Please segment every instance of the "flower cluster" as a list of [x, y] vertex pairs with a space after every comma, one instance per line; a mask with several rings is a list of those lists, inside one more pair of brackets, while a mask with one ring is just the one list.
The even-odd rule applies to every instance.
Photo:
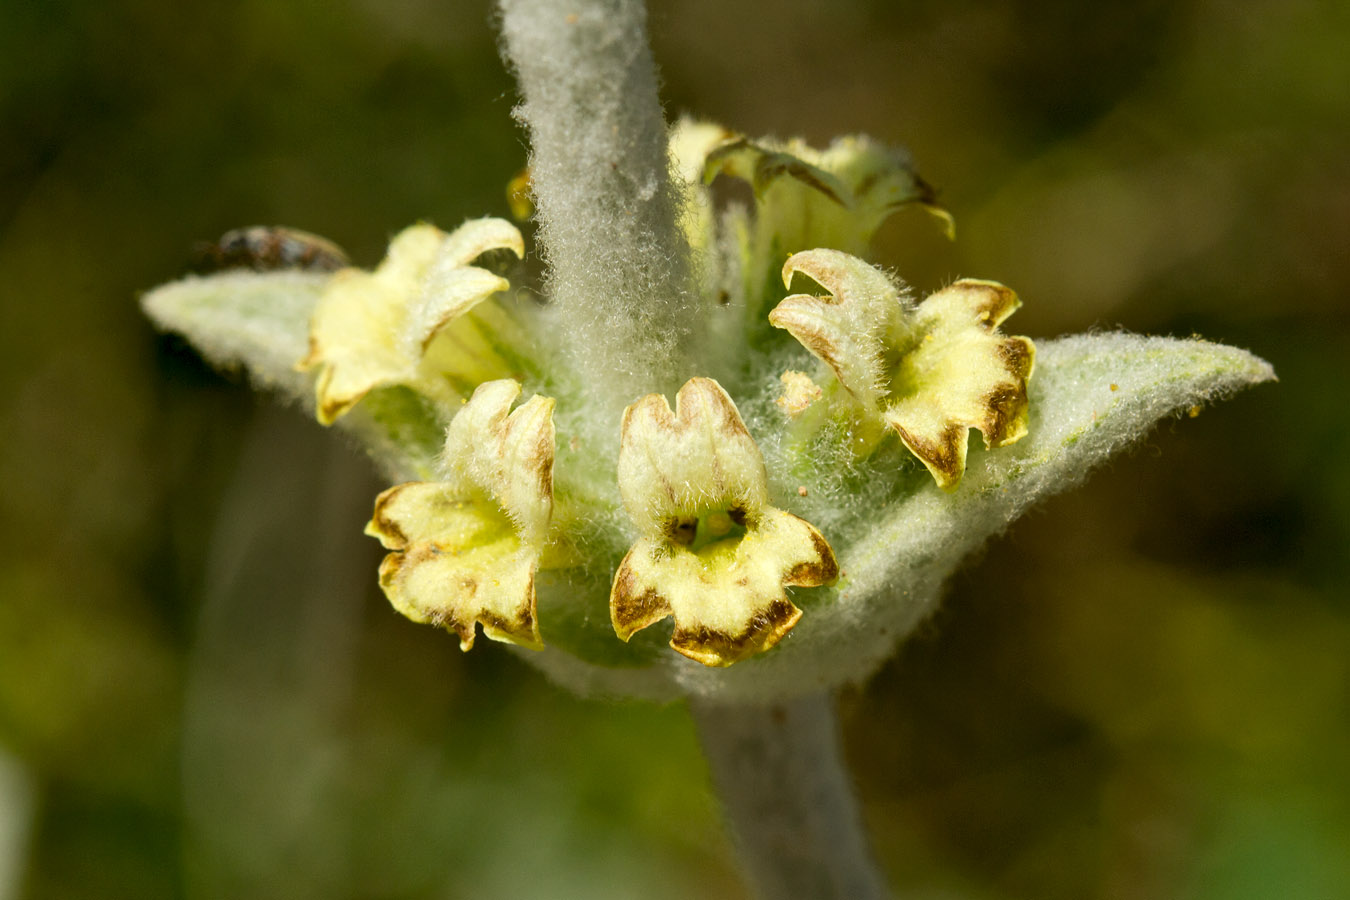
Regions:
[[[447, 234], [427, 224], [411, 227], [393, 239], [387, 257], [373, 272], [344, 268], [329, 281], [314, 308], [302, 371], [317, 371], [315, 405], [320, 422], [333, 423], [377, 390], [397, 385], [420, 394], [440, 410], [453, 410], [434, 480], [400, 484], [382, 493], [367, 531], [391, 551], [380, 568], [380, 584], [398, 612], [456, 633], [464, 650], [472, 647], [477, 622], [488, 637], [536, 649], [542, 645], [535, 584], [539, 570], [582, 565], [566, 525], [554, 523], [555, 399], [538, 393], [511, 412], [522, 390], [507, 332], [513, 317], [497, 300], [510, 287], [506, 279], [472, 263], [491, 249], [524, 254], [522, 235], [505, 220], [482, 218]], [[718, 227], [745, 230], [744, 283], [760, 286], [753, 270], [784, 249], [795, 251], [781, 271], [785, 287], [802, 274], [830, 293], [787, 296], [766, 316], [825, 364], [816, 377], [836, 382], [828, 389], [795, 369], [784, 375], [791, 395], [780, 399], [793, 417], [815, 402], [832, 406], [827, 416], [889, 427], [945, 488], [956, 485], [965, 464], [966, 428], [980, 428], [989, 447], [1011, 443], [1025, 433], [1031, 341], [998, 335], [997, 326], [1017, 305], [1012, 291], [990, 282], [961, 281], [916, 306], [886, 274], [842, 250], [813, 247], [820, 239], [859, 251], [887, 214], [908, 203], [933, 204], [932, 193], [901, 156], [860, 138], [838, 142], [827, 151], [750, 141], [712, 126], [685, 121], [672, 134], [672, 157], [684, 173], [690, 207], [709, 213], [690, 225], [692, 243], [713, 247]], [[670, 647], [707, 666], [726, 666], [775, 646], [803, 616], [785, 590], [834, 584], [840, 572], [831, 544], [814, 525], [772, 503], [764, 459], [729, 392], [713, 378], [692, 373], [671, 405], [656, 393], [634, 399], [619, 422], [615, 483], [636, 537], [612, 576], [609, 606], [613, 631], [624, 640], [666, 618], [674, 619]], [[755, 216], [740, 210], [731, 225], [715, 223], [707, 183], [719, 175], [746, 180], [760, 198]], [[736, 307], [759, 307], [760, 299], [741, 295]]]
[[[682, 121], [670, 131], [669, 160], [680, 212], [675, 239], [691, 253], [692, 304], [683, 285], [662, 318], [635, 309], [625, 331], [605, 328], [641, 291], [601, 316], [573, 291], [566, 303], [515, 290], [507, 276], [530, 260], [518, 227], [496, 217], [470, 221], [448, 233], [422, 223], [399, 233], [372, 272], [345, 266], [340, 250], [323, 255], [333, 266], [236, 269], [166, 285], [145, 296], [145, 308], [162, 326], [182, 332], [221, 366], [244, 364], [259, 381], [307, 401], [319, 420], [353, 433], [397, 484], [379, 496], [367, 531], [388, 549], [378, 580], [394, 608], [411, 619], [448, 629], [467, 651], [480, 627], [486, 637], [544, 651], [530, 656], [551, 674], [585, 692], [775, 697], [865, 677], [933, 607], [939, 586], [963, 557], [1037, 498], [1058, 490], [1168, 413], [1273, 376], [1268, 366], [1243, 351], [1202, 343], [1107, 334], [1034, 343], [1000, 329], [1020, 304], [1015, 292], [991, 280], [959, 279], [922, 300], [864, 256], [879, 224], [901, 208], [925, 210], [951, 223], [905, 155], [863, 138], [845, 138], [820, 151], [795, 141], [751, 140], [711, 124]], [[683, 336], [650, 333], [678, 325], [678, 315], [698, 318]], [[517, 207], [530, 182], [528, 174], [512, 183]], [[742, 192], [716, 190], [718, 179], [744, 183]], [[638, 343], [611, 353], [618, 331]], [[628, 377], [649, 379], [629, 393]]]

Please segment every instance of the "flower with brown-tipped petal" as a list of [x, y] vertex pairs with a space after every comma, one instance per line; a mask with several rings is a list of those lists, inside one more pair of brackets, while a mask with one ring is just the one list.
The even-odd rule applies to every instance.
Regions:
[[534, 648], [542, 646], [536, 615], [535, 576], [546, 544], [553, 505], [553, 469], [555, 446], [552, 399], [537, 395], [510, 411], [522, 387], [506, 378], [481, 384], [449, 425], [442, 461], [443, 481], [405, 483], [386, 490], [377, 498], [374, 515], [365, 531], [391, 550], [380, 567], [379, 582], [394, 607], [411, 620], [438, 625], [458, 634], [463, 650], [471, 649], [477, 622], [488, 637]]
[[833, 583], [839, 571], [832, 549], [814, 525], [770, 505], [763, 459], [730, 397], [715, 380], [693, 377], [678, 392], [674, 411], [662, 395], [646, 395], [624, 412], [618, 471], [621, 500], [641, 535], [624, 558], [611, 587], [611, 615], [616, 632], [623, 639], [671, 615], [675, 623], [671, 646], [682, 654], [710, 666], [726, 666], [774, 646], [796, 623], [802, 612], [786, 597], [785, 586], [809, 587]]
[[1027, 381], [1033, 369], [1035, 350], [1030, 338], [1002, 335], [997, 328], [1021, 304], [1013, 291], [997, 282], [961, 279], [913, 307], [886, 273], [853, 256], [833, 250], [817, 249], [792, 255], [782, 269], [785, 286], [800, 272], [824, 288], [826, 295], [797, 294], [786, 298], [768, 315], [771, 324], [787, 330], [832, 370], [865, 422], [893, 430], [944, 489], [955, 488], [965, 470], [969, 429], [979, 429], [988, 448], [1012, 444], [1027, 433]]

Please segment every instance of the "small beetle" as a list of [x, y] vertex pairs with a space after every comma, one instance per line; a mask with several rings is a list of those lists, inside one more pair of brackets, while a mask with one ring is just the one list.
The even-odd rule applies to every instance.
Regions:
[[199, 243], [195, 249], [196, 270], [203, 273], [236, 268], [246, 268], [261, 272], [288, 269], [322, 272], [336, 271], [349, 265], [345, 252], [329, 240], [303, 231], [277, 226], [252, 226], [226, 232], [216, 243]]

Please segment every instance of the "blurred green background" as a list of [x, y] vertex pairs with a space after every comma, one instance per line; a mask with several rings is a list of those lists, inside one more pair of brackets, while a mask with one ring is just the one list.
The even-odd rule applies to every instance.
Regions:
[[[743, 898], [688, 716], [680, 707], [580, 703], [489, 642], [462, 656], [451, 639], [393, 616], [374, 583], [380, 548], [360, 533], [378, 484], [356, 451], [152, 331], [136, 310], [137, 293], [184, 272], [193, 242], [244, 224], [284, 223], [330, 236], [368, 266], [399, 227], [505, 212], [504, 186], [525, 160], [486, 2], [4, 0], [0, 19], [0, 898]], [[960, 275], [1002, 279], [1026, 300], [1013, 330], [1039, 337], [1104, 328], [1207, 337], [1247, 347], [1274, 362], [1282, 380], [1160, 429], [1077, 491], [1041, 506], [959, 575], [941, 612], [870, 684], [843, 697], [848, 748], [878, 852], [904, 896], [931, 898], [1332, 898], [1350, 896], [1350, 421], [1343, 412], [1350, 389], [1350, 5], [1332, 0], [782, 2], [655, 1], [650, 17], [669, 113], [691, 111], [750, 133], [827, 139], [855, 130], [908, 146], [959, 222], [953, 245], [920, 213], [900, 215], [882, 231], [878, 256], [925, 291]]]

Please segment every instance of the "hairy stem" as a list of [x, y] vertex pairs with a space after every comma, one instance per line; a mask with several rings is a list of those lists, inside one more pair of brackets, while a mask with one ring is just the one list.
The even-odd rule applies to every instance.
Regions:
[[679, 207], [669, 170], [666, 128], [657, 93], [657, 76], [647, 40], [645, 8], [639, 0], [500, 0], [505, 51], [517, 75], [524, 100], [517, 112], [528, 128], [531, 145], [530, 170], [558, 338], [586, 379], [586, 390], [616, 409], [643, 391], [670, 391], [688, 375], [684, 362], [692, 349], [697, 316], [689, 246], [679, 226]]
[[855, 797], [845, 767], [833, 697], [822, 694], [768, 706], [716, 705], [691, 700], [691, 707], [710, 766], [712, 777], [751, 884], [763, 900], [878, 900], [890, 897], [868, 847]]

